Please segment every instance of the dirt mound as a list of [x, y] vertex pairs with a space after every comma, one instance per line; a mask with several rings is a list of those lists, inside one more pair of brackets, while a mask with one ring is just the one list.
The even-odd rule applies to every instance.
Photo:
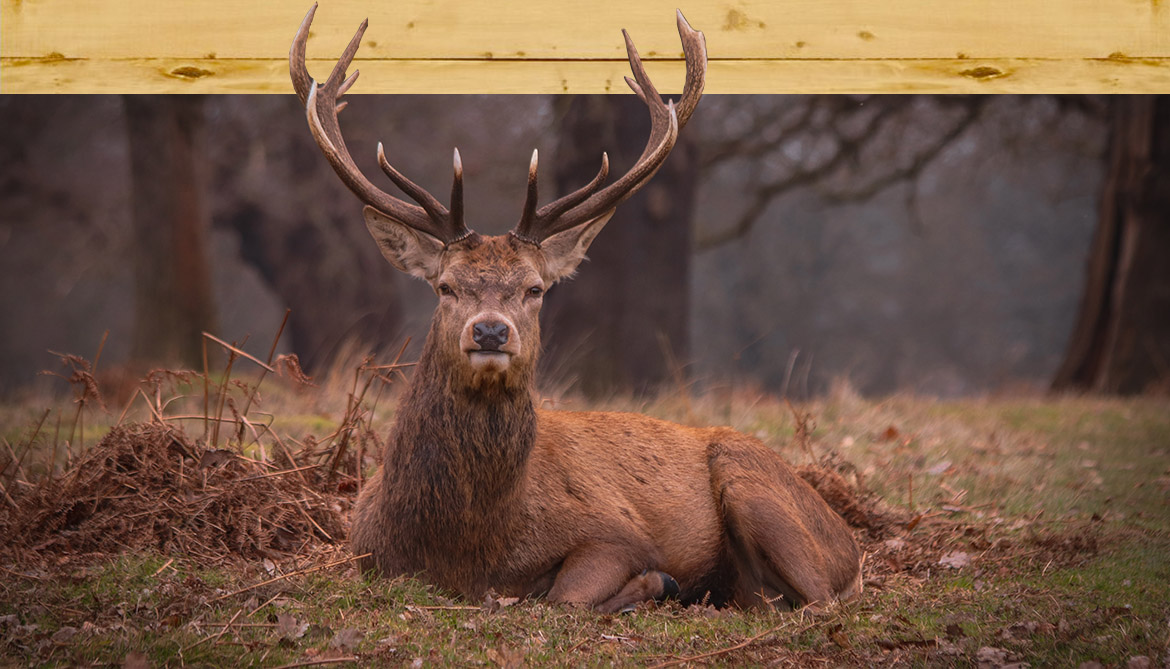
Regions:
[[346, 539], [349, 498], [336, 492], [339, 486], [336, 476], [329, 486], [314, 468], [288, 472], [294, 463], [277, 466], [248, 459], [233, 452], [199, 446], [177, 427], [155, 423], [139, 423], [115, 427], [68, 472], [26, 490], [15, 499], [18, 508], [0, 516], [0, 530], [10, 537], [7, 548], [13, 551], [47, 553], [119, 552], [123, 550], [152, 548], [166, 553], [215, 558], [231, 554], [247, 557], [267, 556], [298, 550], [313, 541], [335, 543]]

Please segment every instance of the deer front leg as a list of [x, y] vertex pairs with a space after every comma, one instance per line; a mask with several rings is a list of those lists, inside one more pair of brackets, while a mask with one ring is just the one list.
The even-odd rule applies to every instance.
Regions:
[[575, 550], [565, 559], [548, 596], [551, 601], [591, 607], [603, 613], [612, 613], [624, 610], [642, 601], [655, 600], [676, 595], [679, 590], [678, 584], [668, 574], [645, 567], [645, 553], [611, 544], [595, 544]]

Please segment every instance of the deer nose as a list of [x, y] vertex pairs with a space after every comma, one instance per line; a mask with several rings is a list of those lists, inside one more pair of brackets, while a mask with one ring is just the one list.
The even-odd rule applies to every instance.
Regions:
[[499, 351], [501, 346], [507, 344], [509, 335], [509, 328], [505, 323], [497, 321], [484, 321], [473, 324], [473, 341], [484, 351]]

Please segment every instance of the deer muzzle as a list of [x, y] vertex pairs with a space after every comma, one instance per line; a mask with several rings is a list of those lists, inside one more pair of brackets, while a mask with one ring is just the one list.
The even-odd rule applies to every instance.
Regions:
[[497, 312], [483, 312], [470, 319], [463, 329], [460, 340], [461, 347], [467, 355], [472, 367], [481, 372], [501, 372], [507, 369], [513, 356], [520, 353], [521, 345], [514, 323], [507, 317]]

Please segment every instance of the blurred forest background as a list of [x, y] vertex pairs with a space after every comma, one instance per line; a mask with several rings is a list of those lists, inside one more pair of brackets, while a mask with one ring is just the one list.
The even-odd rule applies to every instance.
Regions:
[[[901, 391], [947, 396], [1060, 389], [1131, 393], [1170, 387], [1170, 102], [1164, 97], [706, 96], [660, 175], [609, 222], [576, 279], [550, 291], [544, 311], [546, 393], [640, 393], [685, 383], [707, 390], [752, 386], [800, 398], [824, 392], [839, 378], [870, 395]], [[383, 260], [361, 221], [360, 205], [333, 173], [311, 139], [301, 107], [292, 96], [3, 96], [0, 109], [0, 392], [12, 393], [58, 363], [48, 350], [92, 356], [107, 329], [102, 368], [180, 364], [200, 369], [200, 331], [207, 330], [263, 358], [287, 308], [293, 311], [280, 348], [298, 353], [311, 374], [358, 350], [396, 350], [409, 335], [417, 353], [436, 300], [429, 286], [397, 273]], [[503, 233], [519, 218], [531, 150], [540, 149], [543, 202], [587, 182], [606, 150], [618, 175], [639, 155], [648, 128], [643, 106], [632, 96], [354, 96], [341, 118], [349, 148], [371, 180], [393, 191], [375, 163], [375, 145], [382, 140], [391, 163], [444, 200], [450, 189], [452, 146], [463, 154], [468, 224], [482, 233]]]

